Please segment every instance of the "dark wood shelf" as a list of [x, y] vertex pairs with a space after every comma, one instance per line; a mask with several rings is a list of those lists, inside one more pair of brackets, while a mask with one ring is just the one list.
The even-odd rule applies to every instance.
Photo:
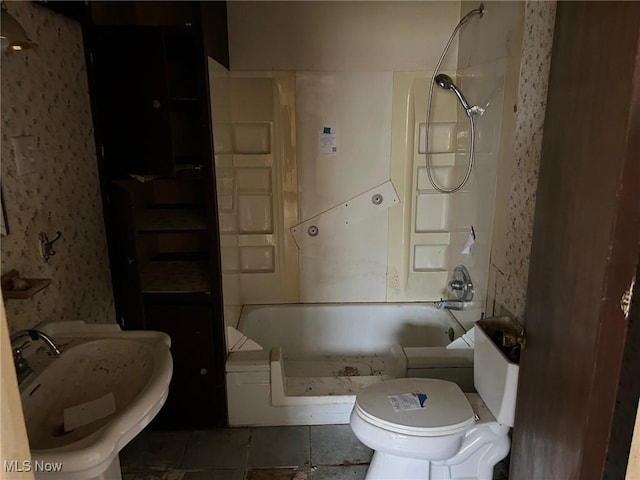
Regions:
[[136, 228], [138, 232], [171, 232], [207, 230], [207, 221], [203, 210], [198, 209], [160, 208], [152, 208], [138, 211], [136, 222]]
[[160, 292], [167, 293], [198, 292], [210, 292], [210, 279], [209, 268], [207, 262], [199, 261], [152, 261], [141, 269], [141, 281], [143, 293]]
[[182, 97], [176, 96], [170, 98], [170, 100], [172, 107], [181, 109], [192, 108], [198, 108], [200, 100], [195, 97]]

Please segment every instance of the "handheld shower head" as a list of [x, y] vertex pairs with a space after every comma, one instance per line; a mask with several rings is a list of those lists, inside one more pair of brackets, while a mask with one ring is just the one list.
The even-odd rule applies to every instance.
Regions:
[[451, 90], [455, 94], [462, 105], [467, 115], [470, 116], [474, 113], [473, 108], [467, 101], [463, 94], [457, 87], [449, 76], [445, 74], [439, 74], [435, 77], [434, 81], [438, 86], [446, 90]]
[[446, 90], [448, 90], [455, 86], [453, 83], [452, 78], [445, 74], [438, 74], [435, 78], [434, 80], [437, 85]]

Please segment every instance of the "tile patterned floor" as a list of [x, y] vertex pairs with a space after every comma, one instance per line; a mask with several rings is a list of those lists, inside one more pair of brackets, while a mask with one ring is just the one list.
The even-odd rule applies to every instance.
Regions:
[[328, 425], [324, 426], [302, 426], [218, 429], [205, 431], [177, 432], [144, 431], [122, 450], [120, 457], [123, 480], [350, 480], [363, 480], [373, 451], [360, 443], [353, 435], [348, 425]]
[[[174, 432], [144, 431], [120, 452], [120, 458], [123, 480], [363, 480], [373, 452], [357, 440], [351, 431], [349, 425], [325, 425], [321, 426], [300, 426], [218, 429], [202, 431], [178, 431]], [[502, 462], [496, 466], [494, 480], [508, 480], [508, 463]]]

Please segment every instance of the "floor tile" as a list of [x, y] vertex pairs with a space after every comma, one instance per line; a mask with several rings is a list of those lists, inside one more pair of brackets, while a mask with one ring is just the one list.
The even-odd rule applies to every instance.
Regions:
[[253, 428], [251, 435], [251, 445], [249, 451], [249, 467], [277, 467], [281, 466], [302, 467], [309, 465], [309, 426], [288, 426], [286, 427], [269, 427]]
[[298, 468], [266, 468], [264, 469], [250, 469], [247, 473], [246, 480], [294, 480], [298, 471]]
[[354, 435], [349, 425], [322, 425], [320, 426], [310, 426], [311, 465], [342, 465], [365, 464], [370, 462], [373, 451], [361, 443]]
[[225, 428], [203, 431], [193, 431], [187, 445], [181, 465], [182, 469], [203, 469], [207, 468], [216, 469], [224, 468], [243, 469], [247, 466], [247, 453], [251, 431], [249, 428]]
[[122, 475], [122, 480], [165, 480], [165, 472], [137, 472], [135, 473], [126, 473]]
[[174, 431], [170, 432], [156, 431], [143, 431], [128, 444], [120, 453], [121, 471], [126, 472], [142, 472], [165, 471], [178, 467], [182, 459], [190, 435], [189, 431]]
[[180, 480], [244, 480], [244, 469], [227, 469], [229, 470], [215, 469], [217, 470], [195, 471], [185, 472], [184, 477]]
[[503, 460], [497, 463], [494, 468], [493, 476], [493, 480], [508, 480], [509, 476], [509, 456]]
[[349, 466], [318, 466], [313, 472], [310, 480], [362, 480], [365, 478], [368, 467], [368, 465], [353, 465]]

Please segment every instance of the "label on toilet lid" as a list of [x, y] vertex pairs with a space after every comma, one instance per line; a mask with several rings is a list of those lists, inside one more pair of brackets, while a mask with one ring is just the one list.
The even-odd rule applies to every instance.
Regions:
[[387, 396], [395, 412], [400, 412], [414, 410], [418, 410], [425, 407], [425, 402], [427, 399], [427, 394], [420, 392], [411, 392], [409, 393], [405, 393], [389, 395]]

